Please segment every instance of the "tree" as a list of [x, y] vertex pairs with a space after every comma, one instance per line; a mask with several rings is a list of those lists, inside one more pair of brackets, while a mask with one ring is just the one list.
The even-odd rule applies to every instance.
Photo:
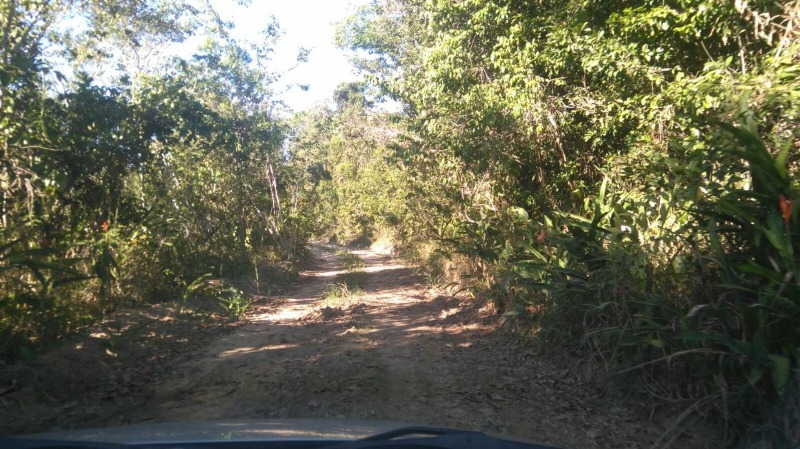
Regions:
[[[2, 153], [0, 184], [2, 221], [0, 229], [0, 355], [7, 356], [78, 330], [123, 301], [170, 299], [199, 277], [212, 273], [222, 276], [254, 273], [257, 281], [260, 267], [295, 262], [307, 232], [282, 212], [281, 204], [287, 194], [283, 177], [287, 172], [282, 152], [283, 126], [273, 115], [274, 104], [270, 86], [276, 75], [265, 68], [278, 25], [269, 23], [262, 44], [246, 50], [227, 34], [227, 26], [215, 15], [209, 28], [217, 33], [190, 61], [174, 58], [157, 68], [144, 68], [149, 50], [183, 39], [199, 30], [198, 11], [182, 1], [64, 1], [10, 1], [0, 6], [3, 53], [0, 71], [0, 146]], [[101, 67], [134, 60], [136, 72], [95, 78], [81, 69], [66, 75], [48, 64], [90, 69], [87, 61], [97, 62]], [[85, 31], [71, 35], [63, 21], [84, 18]], [[47, 60], [61, 48], [64, 61]]]
[[318, 234], [326, 234], [339, 240], [367, 244], [379, 233], [387, 232], [404, 219], [407, 212], [403, 203], [407, 193], [408, 186], [404, 171], [391, 147], [396, 135], [392, 114], [375, 110], [370, 90], [364, 83], [347, 83], [338, 87], [334, 94], [335, 110], [322, 109], [301, 115], [296, 120], [296, 136], [289, 142], [290, 161], [296, 165], [295, 172], [303, 186], [301, 203], [305, 205], [307, 220], [312, 221]]
[[[365, 7], [343, 25], [339, 38], [379, 89], [402, 104], [407, 119], [402, 152], [413, 184], [410, 202], [414, 217], [445, 250], [470, 256], [472, 273], [509, 314], [535, 323], [550, 342], [570, 341], [657, 388], [661, 397], [702, 402], [721, 417], [752, 423], [752, 411], [776, 399], [797, 359], [798, 339], [785, 329], [787, 316], [798, 316], [790, 298], [797, 265], [790, 236], [796, 236], [797, 143], [796, 106], [788, 99], [796, 94], [797, 2], [718, 2], [606, 1], [526, 2], [511, 0], [481, 1], [384, 1]], [[761, 309], [770, 295], [788, 300], [779, 313], [755, 316], [744, 310]], [[717, 398], [730, 398], [737, 397], [733, 414]], [[760, 323], [745, 331], [741, 322]]]

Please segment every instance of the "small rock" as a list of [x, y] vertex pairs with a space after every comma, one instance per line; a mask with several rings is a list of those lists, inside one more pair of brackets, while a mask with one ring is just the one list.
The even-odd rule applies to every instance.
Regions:
[[320, 406], [320, 404], [318, 401], [314, 400], [310, 400], [307, 405], [311, 408], [316, 408]]

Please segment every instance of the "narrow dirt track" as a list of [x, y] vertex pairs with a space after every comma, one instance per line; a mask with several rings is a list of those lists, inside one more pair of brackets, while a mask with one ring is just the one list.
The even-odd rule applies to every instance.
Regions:
[[[498, 329], [501, 321], [492, 308], [470, 298], [456, 297], [428, 287], [422, 278], [396, 258], [367, 251], [353, 251], [367, 264], [362, 275], [364, 293], [353, 301], [332, 307], [322, 299], [327, 286], [341, 282], [346, 273], [334, 246], [313, 246], [314, 263], [280, 297], [255, 296], [255, 307], [244, 325], [214, 327], [203, 323], [204, 313], [187, 319], [175, 304], [155, 305], [149, 308], [122, 310], [98, 324], [93, 331], [42, 355], [35, 362], [0, 366], [0, 385], [18, 385], [0, 396], [0, 432], [18, 433], [151, 422], [199, 421], [217, 419], [315, 418], [384, 420], [478, 430], [569, 448], [650, 448], [672, 423], [669, 419], [648, 420], [645, 413], [613, 397], [600, 395], [592, 381], [597, 375], [534, 352], [516, 336]], [[682, 447], [713, 447], [707, 438], [682, 437], [676, 444]], [[125, 339], [114, 345], [110, 328]]]
[[657, 440], [664, 428], [642, 419], [632, 409], [601, 399], [580, 385], [577, 374], [553, 365], [496, 333], [497, 316], [487, 310], [476, 310], [472, 301], [442, 295], [426, 286], [422, 279], [395, 259], [367, 251], [354, 251], [366, 264], [367, 280], [360, 306], [334, 314], [319, 313], [321, 294], [344, 270], [332, 247], [314, 247], [315, 268], [302, 273], [294, 289], [257, 307], [248, 324], [218, 338], [173, 369], [169, 377], [157, 386], [149, 401], [133, 413], [131, 421], [177, 421], [231, 418], [315, 417], [389, 420], [481, 430], [567, 447], [644, 447]]

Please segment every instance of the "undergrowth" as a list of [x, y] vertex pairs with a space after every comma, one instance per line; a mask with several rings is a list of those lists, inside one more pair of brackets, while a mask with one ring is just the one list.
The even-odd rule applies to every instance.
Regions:
[[[654, 400], [679, 405], [686, 411], [678, 417], [672, 431], [678, 432], [699, 416], [710, 417], [722, 427], [725, 441], [735, 441], [781, 399], [800, 367], [800, 262], [797, 245], [800, 228], [798, 216], [800, 191], [787, 166], [788, 145], [780, 154], [772, 155], [761, 141], [752, 122], [745, 120], [740, 128], [717, 123], [708, 126], [719, 131], [714, 161], [725, 160], [727, 165], [704, 179], [703, 191], [723, 192], [690, 202], [678, 188], [658, 194], [612, 189], [613, 179], [607, 178], [598, 195], [587, 200], [579, 214], [555, 213], [530, 229], [515, 249], [508, 248], [503, 257], [504, 279], [496, 288], [496, 297], [510, 309], [508, 315], [536, 323], [542, 339], [549, 342], [575, 344], [603, 362], [631, 393]], [[784, 418], [800, 426], [800, 416], [795, 408]], [[800, 398], [783, 398], [799, 404]]]
[[211, 274], [206, 274], [198, 278], [187, 287], [182, 297], [182, 303], [181, 312], [187, 306], [189, 301], [194, 297], [201, 296], [214, 299], [225, 312], [232, 317], [241, 320], [252, 308], [252, 298], [237, 288], [219, 280], [211, 280]]

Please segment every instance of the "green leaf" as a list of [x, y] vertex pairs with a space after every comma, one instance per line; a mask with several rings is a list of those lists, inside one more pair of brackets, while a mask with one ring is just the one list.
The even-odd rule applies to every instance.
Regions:
[[771, 362], [770, 372], [772, 377], [773, 385], [778, 393], [781, 393], [788, 380], [791, 369], [791, 363], [790, 359], [784, 356], [776, 354], [770, 354], [768, 357]]
[[[783, 282], [784, 275], [770, 268], [766, 268], [762, 266], [758, 265], [754, 263], [749, 264], [736, 266], [736, 270], [742, 273], [758, 275], [775, 282]], [[746, 289], [747, 292], [751, 289]]]
[[747, 377], [748, 383], [752, 386], [756, 385], [762, 377], [764, 373], [763, 367], [760, 365], [756, 365], [751, 368], [749, 375]]
[[764, 226], [759, 226], [760, 230], [762, 231], [769, 241], [772, 246], [781, 251], [784, 247], [782, 236], [777, 232]]
[[523, 278], [528, 279], [536, 279], [541, 278], [543, 273], [546, 272], [546, 267], [542, 264], [526, 262], [517, 263], [513, 264], [513, 271], [518, 275]]
[[792, 141], [790, 140], [786, 144], [781, 152], [778, 156], [775, 161], [775, 167], [778, 172], [783, 178], [787, 177], [786, 161], [790, 150], [792, 146]]
[[212, 276], [212, 273], [207, 273], [200, 276], [187, 286], [184, 295], [185, 300], [194, 293], [201, 287], [206, 283], [204, 282]]
[[604, 203], [605, 201], [606, 192], [608, 184], [609, 178], [607, 175], [603, 180], [601, 184], [600, 190], [598, 196], [598, 200], [600, 203]]
[[518, 219], [525, 221], [529, 220], [529, 215], [526, 210], [520, 207], [513, 206], [515, 207], [511, 207], [512, 212], [515, 214]]

